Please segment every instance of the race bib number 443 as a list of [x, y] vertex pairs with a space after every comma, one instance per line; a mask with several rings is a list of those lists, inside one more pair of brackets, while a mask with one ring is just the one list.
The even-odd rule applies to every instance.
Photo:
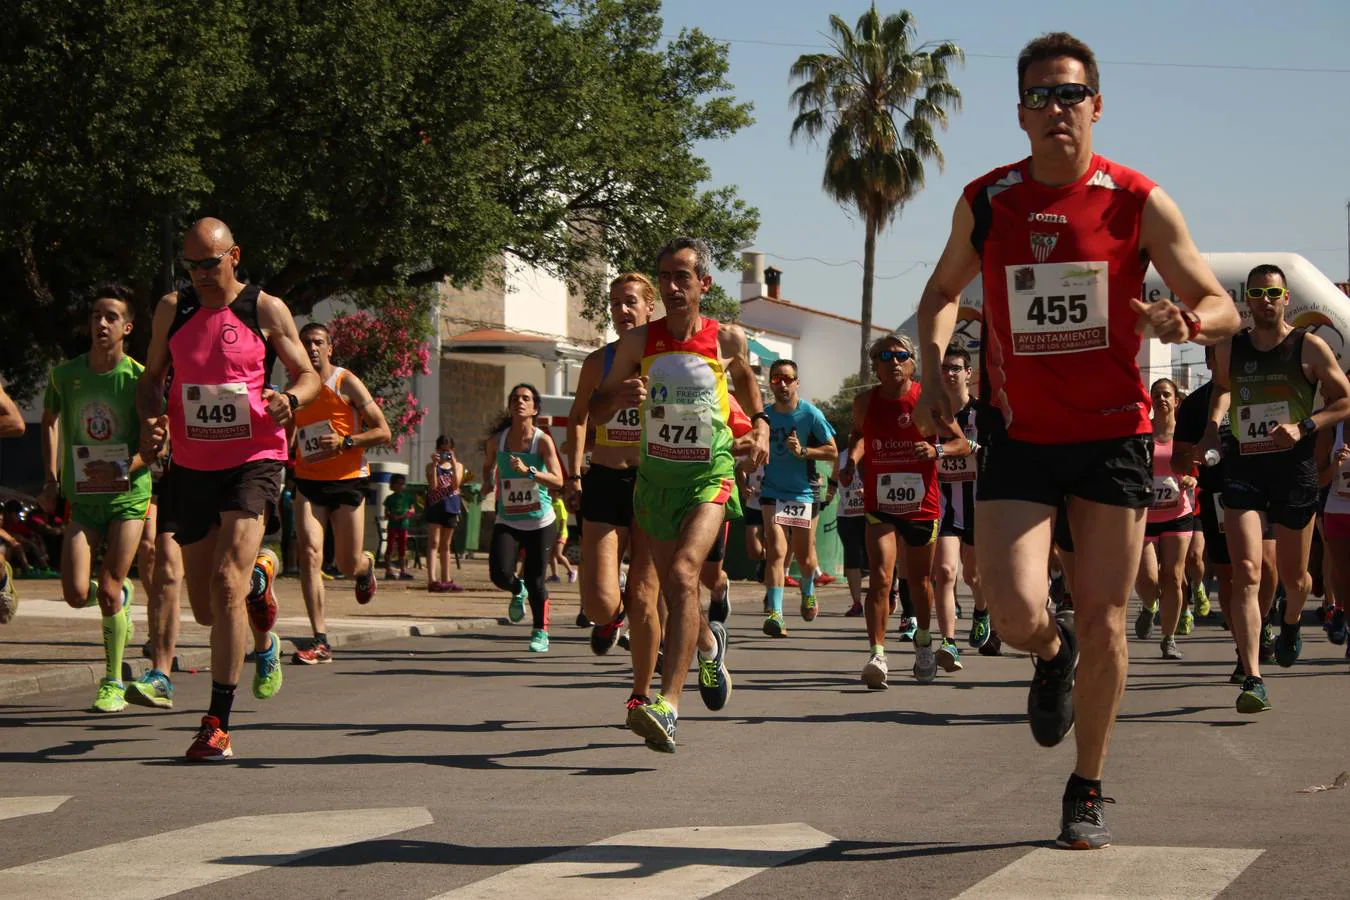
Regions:
[[652, 407], [648, 413], [647, 430], [647, 455], [652, 458], [680, 462], [707, 462], [711, 460], [711, 444], [712, 432], [711, 413], [707, 409], [685, 404], [667, 404]]
[[224, 441], [251, 438], [251, 421], [247, 385], [243, 383], [228, 383], [219, 385], [184, 385], [182, 389], [186, 436], [190, 439], [205, 441]]
[[1076, 353], [1106, 348], [1108, 344], [1108, 264], [1103, 261], [1010, 266], [1006, 268], [1008, 307], [1013, 351], [1014, 355], [1038, 355]]

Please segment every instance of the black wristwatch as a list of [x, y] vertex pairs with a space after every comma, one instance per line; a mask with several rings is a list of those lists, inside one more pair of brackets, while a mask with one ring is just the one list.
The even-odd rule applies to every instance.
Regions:
[[750, 415], [750, 420], [752, 424], [757, 420], [762, 419], [767, 424], [771, 424], [768, 414], [762, 410]]
[[298, 409], [299, 403], [297, 397], [293, 394], [289, 392], [284, 392], [284, 396], [287, 398], [291, 411], [293, 412]]
[[342, 449], [347, 450], [353, 449], [355, 445], [354, 438], [350, 435], [346, 435], [342, 441]]
[[1299, 426], [1300, 435], [1305, 437], [1316, 432], [1317, 428], [1315, 421], [1310, 417], [1299, 422]]

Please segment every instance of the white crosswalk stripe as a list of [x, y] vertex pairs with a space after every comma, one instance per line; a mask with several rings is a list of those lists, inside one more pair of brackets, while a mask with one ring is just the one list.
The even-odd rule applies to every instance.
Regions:
[[0, 897], [34, 900], [81, 900], [95, 894], [102, 900], [152, 900], [287, 863], [315, 853], [386, 836], [430, 824], [433, 818], [424, 807], [332, 810], [319, 817], [307, 812], [233, 818], [104, 846], [0, 871]]
[[28, 797], [0, 798], [0, 820], [48, 813], [58, 809], [70, 796], [40, 796]]
[[687, 900], [709, 896], [803, 854], [829, 845], [834, 838], [802, 823], [733, 827], [688, 827], [628, 832], [510, 870], [433, 898], [437, 900], [506, 900], [530, 896], [561, 900], [592, 900], [601, 895], [607, 900]]
[[1128, 900], [1213, 900], [1262, 854], [1263, 850], [1205, 848], [1115, 846], [1101, 851], [1072, 851], [1044, 848], [1034, 850], [958, 895], [956, 900], [1019, 900], [1026, 897], [1041, 900], [1085, 900], [1089, 898], [1122, 898]]

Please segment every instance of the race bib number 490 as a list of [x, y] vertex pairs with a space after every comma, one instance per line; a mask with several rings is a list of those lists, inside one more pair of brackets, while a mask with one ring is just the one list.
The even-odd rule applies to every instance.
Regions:
[[906, 515], [920, 511], [926, 492], [923, 476], [915, 472], [897, 473], [878, 474], [876, 493], [878, 510], [889, 515]]
[[189, 439], [205, 441], [225, 441], [251, 438], [251, 421], [247, 385], [243, 383], [229, 383], [218, 385], [182, 385], [186, 435]]
[[1013, 354], [1018, 355], [1041, 355], [1074, 353], [1102, 349], [1108, 347], [1108, 264], [1103, 261], [1010, 266], [1006, 268], [1008, 306]]
[[775, 509], [774, 522], [781, 526], [788, 527], [809, 528], [811, 524], [811, 516], [813, 504], [808, 502], [782, 501], [775, 501]]
[[678, 462], [707, 462], [711, 460], [711, 446], [712, 432], [711, 413], [708, 409], [686, 404], [667, 404], [653, 407], [648, 411], [647, 428], [647, 455], [652, 458]]
[[1273, 435], [1279, 426], [1290, 422], [1289, 403], [1282, 401], [1272, 403], [1245, 405], [1240, 407], [1238, 413], [1238, 436], [1240, 455], [1269, 453], [1278, 451]]

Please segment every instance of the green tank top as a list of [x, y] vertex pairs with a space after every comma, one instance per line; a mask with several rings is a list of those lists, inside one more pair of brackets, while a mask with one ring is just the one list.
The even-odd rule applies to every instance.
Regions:
[[1306, 377], [1301, 361], [1306, 328], [1294, 328], [1278, 345], [1267, 351], [1258, 350], [1252, 343], [1250, 331], [1243, 331], [1233, 337], [1230, 362], [1231, 407], [1229, 418], [1231, 432], [1238, 443], [1240, 457], [1280, 452], [1306, 455], [1313, 453], [1314, 436], [1309, 435], [1288, 451], [1279, 451], [1271, 435], [1280, 424], [1296, 424], [1313, 414], [1316, 384]]
[[673, 338], [663, 317], [647, 325], [646, 349], [641, 364], [641, 374], [648, 377], [648, 397], [642, 409], [640, 448], [640, 470], [642, 478], [660, 487], [681, 487], [717, 477], [733, 478], [734, 462], [731, 451], [734, 440], [729, 425], [730, 405], [727, 381], [718, 350], [718, 321], [707, 318], [699, 332], [685, 342]]
[[501, 432], [498, 441], [497, 466], [497, 520], [518, 529], [533, 530], [546, 527], [554, 521], [554, 510], [548, 488], [525, 475], [517, 473], [511, 465], [511, 456], [519, 457], [526, 465], [542, 471], [546, 468], [543, 458], [537, 449], [543, 432], [536, 426], [528, 451], [507, 451], [508, 429]]

